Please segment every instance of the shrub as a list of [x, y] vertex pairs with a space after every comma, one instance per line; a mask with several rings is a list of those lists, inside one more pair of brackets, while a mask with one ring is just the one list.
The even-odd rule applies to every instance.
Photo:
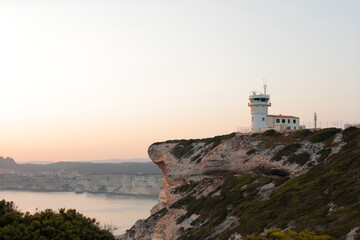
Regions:
[[188, 193], [192, 191], [198, 184], [196, 183], [192, 183], [190, 184], [185, 184], [179, 187], [175, 190], [175, 193]]
[[208, 138], [200, 140], [203, 142], [205, 142], [205, 146], [206, 145], [212, 144], [210, 150], [214, 149], [217, 146], [223, 142], [223, 141], [231, 139], [236, 136], [236, 134], [235, 132], [230, 134], [224, 135], [216, 136], [212, 138]]
[[309, 139], [310, 142], [317, 143], [322, 142], [326, 140], [331, 138], [332, 137], [337, 133], [341, 132], [341, 129], [333, 128], [324, 128], [326, 129], [322, 129], [312, 134]]
[[304, 130], [299, 130], [294, 132], [291, 136], [294, 138], [298, 139], [299, 138], [304, 138], [308, 136], [312, 133], [311, 131], [307, 129], [302, 129]]
[[262, 136], [274, 136], [277, 132], [275, 130], [271, 129], [269, 130], [268, 130], [262, 133]]
[[193, 154], [193, 140], [187, 140], [189, 141], [184, 141], [179, 143], [170, 151], [175, 157], [179, 159], [188, 157], [189, 156], [192, 154]]
[[295, 163], [301, 166], [302, 166], [309, 161], [311, 155], [307, 152], [305, 152], [298, 154], [294, 154], [290, 155], [290, 156], [287, 160], [287, 162], [291, 164]]
[[322, 162], [328, 157], [332, 150], [330, 149], [325, 148], [321, 150], [317, 153], [320, 155], [317, 159], [318, 162]]
[[50, 209], [46, 209], [45, 211], [38, 212], [33, 215], [28, 213], [24, 214], [16, 210], [12, 202], [7, 202], [3, 199], [0, 203], [0, 239], [20, 239], [24, 240], [37, 239], [104, 239], [108, 240], [115, 239], [113, 235], [109, 231], [101, 229], [95, 219], [88, 218], [79, 213], [74, 209], [59, 209], [58, 213]]
[[285, 147], [284, 147], [279, 151], [275, 154], [271, 160], [274, 161], [280, 161], [283, 156], [287, 156], [293, 153], [298, 149], [302, 146], [301, 145], [297, 143], [293, 144], [286, 145]]
[[343, 132], [343, 140], [347, 142], [353, 139], [357, 136], [359, 136], [360, 130], [360, 128], [352, 127], [350, 127], [346, 129]]
[[331, 240], [334, 239], [327, 235], [316, 235], [315, 233], [311, 232], [306, 232], [308, 231], [298, 233], [290, 229], [286, 231], [282, 232], [281, 230], [276, 228], [268, 231], [265, 234], [265, 236], [248, 236], [244, 239], [249, 240], [306, 240], [304, 239], [313, 240]]
[[246, 154], [246, 155], [250, 155], [255, 153], [256, 151], [256, 149], [251, 149], [247, 151]]

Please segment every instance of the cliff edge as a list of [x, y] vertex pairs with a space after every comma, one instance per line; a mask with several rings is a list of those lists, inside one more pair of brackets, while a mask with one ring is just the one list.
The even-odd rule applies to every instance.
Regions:
[[247, 235], [259, 235], [272, 228], [286, 229], [290, 228], [300, 231], [308, 230], [323, 234], [327, 234], [337, 239], [357, 239], [360, 224], [360, 129], [352, 128], [343, 131], [333, 128], [312, 132], [304, 130], [283, 134], [271, 131], [260, 134], [245, 135], [237, 133], [205, 139], [168, 141], [151, 145], [148, 151], [150, 157], [163, 172], [162, 187], [159, 194], [159, 203], [151, 210], [152, 214], [147, 220], [140, 220], [120, 238], [123, 239], [242, 239]]

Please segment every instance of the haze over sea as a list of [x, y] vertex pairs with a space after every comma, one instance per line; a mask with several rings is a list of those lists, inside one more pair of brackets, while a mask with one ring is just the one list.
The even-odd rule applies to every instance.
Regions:
[[69, 208], [75, 209], [87, 217], [94, 218], [102, 225], [109, 224], [117, 227], [117, 229], [114, 233], [114, 235], [119, 235], [123, 233], [128, 229], [139, 219], [147, 218], [150, 214], [150, 209], [157, 203], [157, 199], [155, 198], [140, 196], [118, 195], [94, 194], [87, 193], [79, 194], [71, 192], [38, 192], [16, 191], [0, 191], [0, 199], [5, 199], [14, 202], [18, 207], [20, 211], [33, 213], [44, 210], [48, 208], [55, 210], [62, 208], [70, 209]]

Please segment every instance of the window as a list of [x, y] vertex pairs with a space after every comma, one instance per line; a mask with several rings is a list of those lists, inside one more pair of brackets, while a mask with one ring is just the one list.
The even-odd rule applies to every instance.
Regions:
[[276, 119], [276, 123], [280, 123], [280, 119]]
[[285, 119], [282, 119], [282, 123], [285, 123]]
[[252, 115], [252, 123], [254, 121], [254, 117]]
[[294, 130], [296, 130], [296, 127], [294, 127]]
[[293, 123], [296, 124], [296, 119], [295, 120], [294, 118]]
[[286, 130], [291, 130], [291, 127], [287, 126], [289, 127], [286, 127]]
[[288, 119], [288, 123], [290, 124], [290, 119]]
[[262, 118], [262, 121], [265, 121], [265, 118]]

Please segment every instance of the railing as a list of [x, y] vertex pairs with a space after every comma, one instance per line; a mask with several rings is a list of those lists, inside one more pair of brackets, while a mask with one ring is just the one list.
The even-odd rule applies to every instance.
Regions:
[[271, 106], [271, 104], [269, 101], [268, 103], [264, 102], [251, 102], [253, 103], [248, 103], [248, 106], [261, 105]]

